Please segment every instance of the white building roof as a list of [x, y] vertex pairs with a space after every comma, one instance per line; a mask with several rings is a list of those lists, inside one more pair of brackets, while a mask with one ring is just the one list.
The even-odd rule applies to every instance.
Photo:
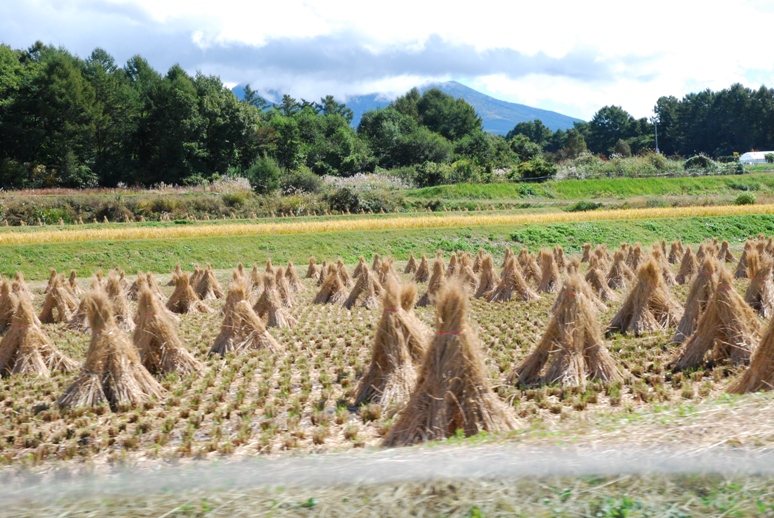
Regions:
[[759, 151], [757, 152], [749, 152], [745, 153], [739, 157], [739, 161], [756, 160], [765, 160], [765, 155], [767, 154], [774, 153], [774, 151]]

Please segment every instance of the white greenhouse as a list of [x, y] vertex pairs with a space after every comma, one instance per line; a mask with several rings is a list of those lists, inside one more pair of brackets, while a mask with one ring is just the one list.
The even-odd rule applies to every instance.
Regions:
[[761, 164], [766, 164], [765, 155], [770, 154], [774, 154], [774, 151], [758, 151], [756, 152], [749, 152], [745, 153], [739, 157], [739, 162], [746, 165]]

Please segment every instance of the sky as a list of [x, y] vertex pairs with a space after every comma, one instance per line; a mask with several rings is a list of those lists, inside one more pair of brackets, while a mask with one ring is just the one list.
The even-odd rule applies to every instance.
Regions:
[[247, 83], [260, 91], [275, 90], [312, 101], [330, 93], [342, 100], [351, 95], [382, 92], [389, 98], [426, 82], [455, 80], [499, 99], [555, 111], [588, 121], [604, 105], [620, 105], [636, 117], [650, 117], [656, 100], [663, 95], [681, 96], [708, 88], [718, 90], [738, 82], [750, 87], [774, 86], [774, 57], [768, 32], [774, 25], [774, 0], [740, 0], [720, 2], [712, 0], [654, 0], [638, 3], [602, 0], [506, 1], [480, 0], [458, 4], [446, 1], [398, 0], [383, 2], [356, 0], [282, 0], [278, 1], [194, 0], [6, 0], [0, 3], [0, 42], [16, 48], [27, 48], [37, 40], [63, 47], [84, 58], [100, 46], [121, 63], [138, 53], [162, 73], [176, 62], [191, 73], [217, 74], [228, 86]]

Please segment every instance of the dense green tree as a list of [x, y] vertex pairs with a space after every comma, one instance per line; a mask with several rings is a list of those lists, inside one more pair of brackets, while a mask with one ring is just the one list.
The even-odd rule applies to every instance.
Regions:
[[417, 102], [417, 108], [421, 124], [434, 132], [439, 134], [449, 140], [453, 141], [482, 130], [482, 123], [472, 106], [462, 99], [456, 99], [436, 88], [432, 88], [426, 91]]
[[506, 139], [510, 140], [517, 135], [524, 135], [532, 142], [544, 148], [551, 140], [553, 136], [553, 132], [549, 128], [545, 126], [541, 120], [537, 119], [536, 120], [517, 123], [515, 127], [506, 134]]
[[606, 106], [596, 112], [589, 124], [586, 140], [589, 150], [595, 153], [611, 154], [616, 143], [620, 139], [626, 140], [633, 137], [637, 136], [636, 129], [636, 121], [631, 115], [622, 108], [618, 106]]

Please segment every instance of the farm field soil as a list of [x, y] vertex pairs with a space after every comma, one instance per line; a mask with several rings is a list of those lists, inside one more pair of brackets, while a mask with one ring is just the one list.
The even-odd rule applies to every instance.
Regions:
[[[743, 215], [702, 217], [673, 217], [650, 219], [586, 221], [581, 218], [590, 213], [570, 213], [582, 219], [560, 223], [518, 224], [467, 226], [463, 221], [457, 226], [359, 231], [348, 230], [271, 235], [246, 235], [166, 239], [115, 240], [72, 242], [41, 242], [13, 245], [0, 245], [0, 273], [7, 276], [21, 270], [28, 279], [47, 279], [51, 267], [63, 273], [75, 268], [79, 276], [87, 276], [99, 269], [107, 270], [117, 266], [131, 273], [141, 270], [168, 272], [178, 263], [191, 269], [194, 263], [211, 263], [215, 269], [231, 268], [240, 261], [262, 263], [271, 258], [279, 262], [290, 260], [305, 262], [311, 255], [320, 258], [341, 258], [352, 265], [361, 254], [369, 256], [376, 251], [403, 261], [413, 254], [460, 250], [475, 253], [480, 247], [496, 255], [502, 255], [506, 246], [535, 248], [560, 245], [570, 252], [578, 252], [584, 242], [605, 242], [615, 246], [622, 241], [649, 243], [663, 239], [695, 243], [714, 236], [721, 236], [738, 245], [751, 235], [774, 233], [774, 215], [756, 213]], [[679, 215], [665, 210], [665, 214]]]

